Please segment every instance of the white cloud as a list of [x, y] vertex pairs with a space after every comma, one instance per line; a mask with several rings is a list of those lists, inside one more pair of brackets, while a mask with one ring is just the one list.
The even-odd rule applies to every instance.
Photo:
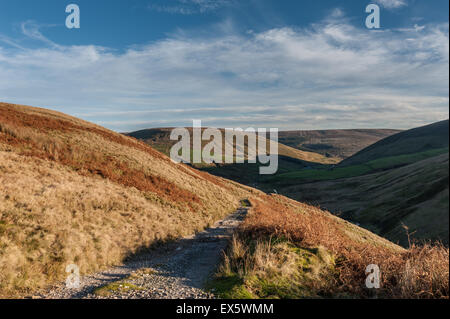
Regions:
[[[35, 40], [43, 42], [48, 45], [55, 48], [59, 48], [59, 45], [58, 45], [44, 36], [39, 29], [43, 26], [36, 24], [33, 20], [29, 20], [22, 23], [21, 24], [21, 29], [23, 34], [28, 37]], [[48, 24], [47, 27], [49, 27]]]
[[423, 30], [424, 28], [425, 30], [425, 26], [421, 26], [417, 24], [414, 24], [414, 27], [415, 31], [419, 32]]
[[448, 54], [448, 25], [430, 26], [418, 32], [414, 30], [371, 32], [334, 20], [303, 29], [281, 28], [243, 35], [230, 34], [201, 38], [185, 33], [140, 47], [134, 47], [121, 54], [99, 46], [63, 46], [55, 44], [38, 33], [25, 31], [29, 36], [41, 40], [45, 47], [30, 49], [0, 44], [0, 100], [53, 108], [79, 115], [114, 129], [125, 131], [153, 126], [190, 125], [193, 118], [200, 118], [206, 126], [270, 126], [282, 129], [342, 128], [363, 127], [391, 127], [406, 128], [442, 119], [448, 118]]
[[407, 4], [406, 0], [375, 0], [376, 3], [378, 3], [384, 7], [388, 9], [393, 9], [401, 7], [408, 5]]
[[331, 13], [330, 16], [330, 18], [340, 18], [344, 17], [345, 14], [344, 13], [342, 9], [338, 8], [334, 8]]
[[214, 11], [219, 9], [233, 4], [235, 0], [177, 0], [173, 3], [168, 5], [166, 4], [162, 5], [153, 3], [148, 6], [149, 9], [154, 10], [160, 12], [164, 12], [174, 14], [190, 15], [194, 14], [203, 13]]
[[20, 49], [24, 50], [25, 48], [17, 43], [16, 41], [8, 37], [1, 34], [0, 35], [0, 42], [2, 42], [10, 46]]

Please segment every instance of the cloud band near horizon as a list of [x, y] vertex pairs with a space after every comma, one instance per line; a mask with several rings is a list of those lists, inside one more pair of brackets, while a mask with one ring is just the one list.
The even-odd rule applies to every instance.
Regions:
[[434, 25], [410, 29], [373, 31], [357, 28], [347, 23], [345, 17], [338, 16], [304, 28], [275, 28], [259, 33], [238, 34], [231, 32], [220, 32], [213, 36], [203, 37], [185, 32], [176, 34], [159, 41], [129, 48], [123, 52], [93, 45], [77, 46], [62, 46], [47, 39], [33, 23], [22, 24], [23, 33], [42, 43], [38, 48], [27, 48], [21, 43], [0, 36], [0, 97], [2, 101], [52, 108], [92, 121], [118, 131], [130, 131], [149, 127], [168, 126], [190, 126], [193, 119], [202, 119], [204, 125], [219, 127], [276, 127], [280, 129], [379, 128], [408, 128], [448, 118], [449, 53], [448, 46], [448, 24]]

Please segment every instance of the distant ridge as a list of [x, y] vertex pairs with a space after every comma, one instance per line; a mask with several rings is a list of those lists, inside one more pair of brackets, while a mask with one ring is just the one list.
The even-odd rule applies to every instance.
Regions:
[[294, 148], [306, 151], [315, 152], [323, 155], [335, 157], [343, 159], [353, 155], [362, 149], [388, 136], [401, 132], [400, 130], [388, 129], [331, 129], [329, 130], [306, 130], [284, 131], [279, 131], [279, 142]]
[[385, 138], [363, 149], [354, 155], [342, 161], [338, 166], [346, 166], [360, 164], [377, 159], [385, 157], [410, 154], [427, 151], [432, 149], [436, 149], [448, 147], [449, 143], [449, 119], [398, 133]]
[[[130, 136], [143, 141], [164, 154], [169, 155], [171, 146], [177, 142], [169, 139], [172, 128], [151, 128], [133, 132], [125, 133], [125, 135]], [[278, 152], [280, 156], [293, 159], [312, 163], [325, 164], [336, 164], [340, 159], [329, 156], [326, 156], [318, 152], [302, 150], [285, 145], [279, 142], [278, 145]], [[203, 145], [210, 141], [202, 141]], [[191, 132], [192, 132], [192, 128], [186, 128]], [[224, 129], [220, 129], [223, 135]]]
[[296, 185], [283, 189], [279, 188], [280, 192], [296, 200], [303, 201], [320, 206], [338, 214], [342, 218], [356, 222], [362, 226], [392, 241], [408, 247], [409, 243], [407, 233], [404, 226], [408, 227], [408, 231], [411, 239], [441, 241], [448, 246], [449, 240], [449, 165], [449, 153], [439, 155], [408, 165], [372, 174], [335, 180], [321, 181]]
[[[318, 208], [297, 202], [280, 195], [267, 195], [255, 189], [221, 178], [216, 177], [183, 164], [175, 164], [166, 156], [140, 141], [67, 115], [49, 110], [0, 102], [0, 298], [39, 297], [41, 291], [59, 283], [65, 285], [67, 265], [76, 264], [82, 275], [94, 273], [122, 263], [156, 245], [169, 248], [174, 239], [197, 233], [243, 206], [247, 207], [248, 215], [238, 236], [252, 235], [241, 246], [241, 253], [229, 256], [239, 260], [234, 265], [258, 270], [259, 282], [235, 276], [253, 274], [234, 268], [217, 267], [227, 270], [227, 276], [233, 283], [220, 286], [247, 292], [246, 296], [262, 298], [311, 297], [372, 297], [361, 288], [368, 260], [384, 270], [378, 296], [392, 298], [448, 298], [448, 248], [427, 246], [409, 249], [404, 249], [366, 230]], [[142, 288], [134, 284], [120, 289], [131, 293]], [[191, 261], [202, 267], [203, 260], [194, 254]], [[425, 276], [413, 270], [426, 264]], [[277, 287], [276, 291], [266, 294], [267, 287]], [[434, 287], [427, 285], [432, 279]], [[130, 276], [121, 280], [132, 280]]]

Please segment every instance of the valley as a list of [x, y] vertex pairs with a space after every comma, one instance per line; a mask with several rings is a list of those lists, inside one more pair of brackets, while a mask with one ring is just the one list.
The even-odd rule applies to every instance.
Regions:
[[[279, 177], [301, 171], [340, 169], [339, 159], [280, 145], [280, 170], [276, 175], [258, 178], [257, 164], [176, 164], [168, 157], [144, 142], [68, 115], [46, 109], [0, 102], [0, 297], [7, 298], [41, 297], [49, 298], [353, 298], [404, 298], [448, 298], [448, 247], [441, 244], [415, 243], [401, 246], [396, 243], [400, 222], [404, 222], [422, 238], [449, 236], [444, 223], [428, 222], [431, 214], [437, 220], [446, 219], [442, 209], [448, 205], [448, 153], [443, 149], [432, 149], [388, 159], [378, 158], [352, 177], [346, 190], [342, 185], [324, 187], [322, 183], [341, 182], [343, 178], [315, 180], [308, 176], [298, 184], [291, 183], [301, 178]], [[364, 287], [367, 264], [377, 264], [383, 269], [382, 288], [375, 292]], [[81, 290], [68, 290], [64, 283], [69, 265], [75, 265], [80, 271]], [[354, 191], [379, 192], [386, 213], [380, 220], [379, 202], [372, 203]], [[355, 203], [342, 215], [351, 222], [337, 216], [334, 203]], [[316, 205], [332, 197], [336, 200], [328, 202], [332, 213]], [[368, 212], [357, 210], [369, 204], [375, 207]], [[387, 196], [401, 193], [402, 202]], [[171, 148], [162, 141], [159, 150]], [[300, 202], [296, 200], [309, 194], [313, 196]], [[346, 194], [335, 193], [342, 187]]]
[[[279, 166], [276, 174], [266, 176], [258, 174], [258, 164], [245, 163], [241, 164], [194, 164], [195, 167], [211, 174], [236, 181], [259, 189], [265, 192], [282, 194], [293, 199], [319, 206], [335, 214], [360, 225], [406, 247], [410, 244], [409, 240], [449, 242], [448, 217], [448, 124], [447, 120], [406, 131], [394, 130], [355, 130], [293, 131], [279, 132]], [[141, 133], [130, 133], [167, 154], [173, 142], [169, 143], [167, 129], [146, 130], [146, 138], [142, 138]], [[333, 144], [335, 158], [328, 153], [318, 154], [306, 149], [302, 143], [306, 142], [321, 145]], [[299, 148], [297, 153], [291, 150], [295, 146]], [[344, 158], [344, 154], [354, 154]], [[282, 142], [289, 143], [286, 147]]]
[[338, 158], [342, 160], [353, 155], [360, 150], [380, 140], [389, 136], [400, 132], [400, 130], [386, 129], [331, 129], [329, 130], [311, 130], [283, 131], [279, 132], [278, 141], [283, 144], [301, 150], [313, 152]]

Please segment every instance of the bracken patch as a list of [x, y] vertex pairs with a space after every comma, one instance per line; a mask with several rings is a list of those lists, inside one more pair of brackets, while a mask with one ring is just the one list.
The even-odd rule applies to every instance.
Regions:
[[54, 129], [60, 133], [69, 133], [73, 131], [89, 131], [115, 143], [139, 149], [146, 152], [160, 160], [163, 156], [146, 145], [138, 141], [134, 141], [130, 138], [92, 127], [83, 127], [64, 120], [29, 114], [15, 110], [13, 105], [3, 104], [0, 107], [0, 117], [1, 121], [0, 128], [0, 140], [12, 146], [20, 146], [20, 154], [50, 160], [71, 167], [82, 174], [98, 175], [128, 187], [135, 187], [142, 191], [149, 191], [161, 196], [167, 200], [185, 204], [195, 211], [196, 204], [201, 205], [201, 201], [196, 195], [173, 184], [162, 178], [130, 167], [125, 163], [117, 160], [112, 156], [106, 156], [102, 154], [84, 150], [82, 148], [59, 141], [56, 137], [46, 138], [40, 132], [47, 134]]
[[[321, 247], [330, 253], [335, 260], [334, 268], [335, 272], [334, 278], [328, 277], [326, 286], [318, 287], [319, 294], [323, 296], [374, 297], [375, 293], [378, 297], [387, 298], [449, 298], [449, 249], [441, 245], [425, 245], [419, 246], [413, 245], [408, 249], [404, 249], [389, 242], [367, 231], [333, 216], [314, 207], [295, 202], [281, 196], [263, 196], [251, 200], [253, 207], [250, 215], [238, 230], [236, 235], [240, 244], [243, 248], [232, 247], [225, 259], [226, 263], [233, 264], [233, 258], [235, 265], [243, 265], [242, 260], [254, 260], [254, 257], [244, 255], [253, 254], [255, 250], [250, 248], [257, 243], [264, 243], [269, 239], [280, 238], [301, 249], [317, 249]], [[381, 288], [375, 292], [365, 287], [366, 267], [370, 264], [377, 264], [381, 271]], [[263, 255], [284, 258], [268, 251]], [[254, 265], [246, 263], [245, 269], [252, 269]], [[270, 277], [270, 273], [265, 273], [260, 279]], [[242, 276], [241, 282], [248, 280], [248, 276]], [[234, 271], [239, 273], [239, 267], [234, 266]], [[247, 253], [236, 254], [236, 250]], [[249, 272], [241, 269], [241, 273]]]

